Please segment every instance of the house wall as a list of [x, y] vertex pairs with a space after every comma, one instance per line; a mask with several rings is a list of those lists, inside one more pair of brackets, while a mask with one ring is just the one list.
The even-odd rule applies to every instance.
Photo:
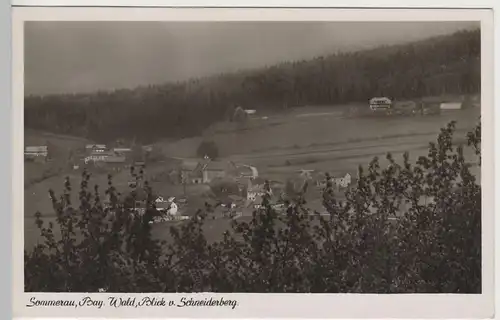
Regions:
[[226, 177], [225, 176], [225, 172], [224, 171], [214, 170], [207, 170], [203, 171], [203, 182], [206, 183], [210, 183], [213, 179]]
[[457, 110], [462, 109], [462, 103], [458, 102], [454, 103], [441, 103], [440, 108], [442, 110]]

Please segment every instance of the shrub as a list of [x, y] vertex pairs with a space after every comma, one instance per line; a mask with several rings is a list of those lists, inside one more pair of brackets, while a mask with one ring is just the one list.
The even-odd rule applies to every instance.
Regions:
[[232, 194], [233, 195], [240, 195], [243, 193], [240, 191], [240, 187], [238, 184], [236, 180], [228, 178], [216, 178], [212, 180], [210, 184], [210, 188], [214, 195], [219, 196]]
[[[255, 210], [250, 220], [245, 222], [235, 220], [219, 241], [208, 241], [204, 231], [204, 221], [211, 210], [209, 206], [199, 211], [185, 224], [171, 227], [171, 239], [168, 243], [152, 240], [150, 221], [155, 214], [153, 199], [149, 195], [145, 214], [139, 215], [118, 200], [111, 178], [105, 194], [112, 200], [109, 208], [102, 207], [98, 186], [91, 192], [88, 188], [89, 175], [84, 174], [80, 188], [80, 204], [77, 209], [69, 202], [70, 182], [66, 181], [64, 193], [58, 198], [51, 192], [61, 238], [54, 239], [54, 225], [44, 226], [39, 212], [37, 222], [45, 242], [30, 252], [25, 252], [25, 291], [97, 292], [100, 288], [115, 292], [277, 292], [348, 293], [481, 293], [481, 188], [470, 171], [461, 146], [453, 148], [452, 137], [455, 126], [453, 122], [441, 131], [436, 142], [430, 144], [428, 154], [412, 164], [408, 154], [404, 154], [402, 165], [398, 164], [391, 155], [387, 154], [388, 168], [382, 168], [376, 157], [366, 169], [359, 167], [359, 182], [345, 193], [345, 201], [339, 201], [328, 175], [322, 199], [327, 216], [309, 210], [300, 192], [286, 202], [284, 212], [275, 211], [268, 195], [264, 196], [262, 209]], [[480, 126], [468, 135], [469, 143], [480, 157]], [[145, 184], [145, 191], [151, 196], [152, 190]]]
[[202, 141], [198, 147], [197, 152], [198, 157], [203, 157], [207, 156], [212, 159], [216, 159], [219, 155], [218, 147], [214, 141], [208, 141], [204, 140], [206, 141]]

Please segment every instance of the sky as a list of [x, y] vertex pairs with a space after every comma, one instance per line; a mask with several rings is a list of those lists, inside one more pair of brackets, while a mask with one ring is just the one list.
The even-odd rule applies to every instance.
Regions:
[[94, 22], [26, 22], [25, 27], [25, 95], [87, 92], [125, 88], [164, 83], [225, 72], [262, 67], [285, 61], [301, 60], [342, 51], [349, 51], [418, 40], [434, 36], [453, 33], [459, 30], [479, 27], [478, 23], [470, 22]]

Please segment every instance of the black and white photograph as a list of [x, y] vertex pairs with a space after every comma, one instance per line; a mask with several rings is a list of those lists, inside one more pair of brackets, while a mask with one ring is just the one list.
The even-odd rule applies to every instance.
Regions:
[[[255, 21], [24, 21], [23, 164], [24, 202], [23, 207], [24, 293], [258, 293], [363, 294], [482, 294], [484, 289], [482, 232], [483, 221], [481, 125], [485, 116], [482, 77], [482, 29], [480, 21], [451, 20]], [[193, 300], [193, 306], [210, 302]]]

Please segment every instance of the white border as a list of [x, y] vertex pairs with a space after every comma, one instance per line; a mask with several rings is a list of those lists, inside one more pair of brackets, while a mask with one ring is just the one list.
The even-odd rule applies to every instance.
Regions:
[[443, 0], [422, 0], [418, 1], [404, 0], [378, 0], [375, 2], [372, 0], [335, 0], [335, 2], [328, 0], [311, 0], [307, 1], [299, 0], [241, 0], [236, 3], [229, 0], [223, 0], [207, 2], [206, 0], [145, 0], [141, 1], [133, 0], [30, 0], [12, 0], [12, 5], [17, 6], [90, 6], [94, 7], [105, 6], [140, 7], [304, 7], [335, 7], [382, 8], [408, 7], [421, 8], [492, 8], [496, 2], [495, 0], [453, 0], [449, 1]]
[[[14, 231], [13, 252], [14, 316], [43, 317], [49, 316], [138, 317], [243, 318], [253, 317], [266, 318], [278, 317], [297, 318], [372, 318], [376, 317], [397, 318], [483, 318], [493, 316], [493, 174], [493, 76], [491, 72], [493, 64], [493, 25], [492, 12], [487, 10], [420, 10], [396, 9], [385, 11], [377, 10], [377, 15], [369, 14], [366, 10], [344, 9], [337, 10], [317, 9], [302, 10], [298, 9], [166, 9], [86, 8], [13, 8], [13, 153]], [[482, 175], [483, 191], [483, 295], [413, 295], [281, 294], [198, 294], [202, 296], [233, 298], [239, 300], [239, 306], [234, 310], [222, 308], [166, 308], [149, 308], [146, 313], [144, 309], [120, 309], [104, 308], [100, 310], [86, 309], [65, 310], [59, 309], [25, 308], [25, 304], [31, 295], [23, 293], [23, 197], [23, 162], [22, 157], [23, 123], [23, 22], [27, 20], [78, 20], [82, 21], [95, 20], [121, 21], [130, 20], [152, 21], [157, 20], [188, 21], [204, 20], [249, 21], [326, 21], [330, 20], [341, 21], [465, 21], [482, 20], [482, 70], [483, 160]], [[82, 297], [86, 294], [37, 294], [37, 297]], [[166, 299], [179, 296], [179, 294], [162, 294]], [[144, 296], [141, 294], [128, 294], [125, 296]], [[98, 294], [103, 297], [110, 295]]]

